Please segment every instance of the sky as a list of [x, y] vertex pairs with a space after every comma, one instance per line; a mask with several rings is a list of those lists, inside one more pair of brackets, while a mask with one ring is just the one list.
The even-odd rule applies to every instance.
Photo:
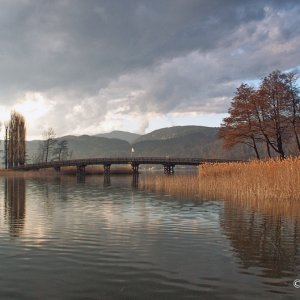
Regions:
[[146, 133], [158, 128], [179, 125], [219, 126], [227, 112], [236, 88], [243, 82], [256, 82], [274, 70], [287, 70], [300, 71], [300, 0], [225, 0], [63, 0], [0, 0], [0, 121], [8, 121], [11, 110], [16, 110], [26, 117], [27, 139], [38, 139], [47, 128], [52, 127], [58, 136], [67, 135], [95, 134], [117, 130]]

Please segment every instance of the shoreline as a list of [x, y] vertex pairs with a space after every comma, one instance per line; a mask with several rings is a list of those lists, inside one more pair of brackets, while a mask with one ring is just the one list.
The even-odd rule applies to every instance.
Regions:
[[[10, 176], [33, 177], [39, 177], [41, 176], [46, 177], [69, 176], [76, 176], [76, 167], [64, 167], [59, 171], [49, 168], [50, 169], [32, 170], [28, 171], [4, 169], [0, 169], [0, 176]], [[110, 175], [129, 175], [133, 174], [131, 168], [126, 166], [127, 167], [115, 167], [111, 168]], [[87, 166], [85, 172], [86, 175], [104, 175], [104, 171], [103, 167], [95, 166]]]

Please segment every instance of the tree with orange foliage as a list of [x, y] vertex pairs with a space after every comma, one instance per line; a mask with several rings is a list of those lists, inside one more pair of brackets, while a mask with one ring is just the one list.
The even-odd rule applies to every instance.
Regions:
[[[261, 122], [259, 122], [261, 132], [272, 149], [279, 154], [282, 159], [285, 158], [284, 143], [288, 141], [290, 136], [290, 129], [288, 104], [289, 90], [280, 71], [274, 71], [264, 78], [259, 89], [260, 104], [263, 108], [261, 117], [265, 119], [263, 127]], [[258, 120], [260, 116], [258, 113]]]
[[228, 148], [240, 143], [243, 143], [253, 148], [257, 158], [260, 158], [257, 145], [262, 142], [266, 143], [268, 155], [271, 157], [271, 150], [279, 155], [281, 159], [285, 158], [285, 146], [291, 143], [291, 137], [294, 137], [298, 151], [300, 151], [300, 103], [299, 90], [296, 84], [296, 75], [293, 73], [283, 73], [279, 71], [274, 71], [263, 79], [258, 90], [243, 84], [237, 89], [236, 94], [232, 101], [228, 112], [230, 116], [224, 119], [220, 129], [219, 134], [224, 140], [224, 146]]
[[259, 134], [257, 130], [256, 121], [253, 115], [253, 107], [252, 109], [253, 98], [255, 95], [255, 90], [251, 87], [246, 84], [242, 84], [237, 88], [235, 96], [232, 101], [229, 110], [230, 116], [224, 119], [219, 132], [219, 136], [224, 139], [224, 148], [230, 148], [237, 144], [242, 143], [247, 145], [252, 148], [255, 152], [257, 158], [259, 159], [260, 157], [257, 146], [257, 141], [259, 138]]
[[296, 82], [298, 78], [296, 74], [297, 73], [291, 72], [290, 73], [284, 74], [283, 73], [283, 78], [289, 89], [288, 96], [288, 104], [287, 102], [289, 113], [289, 119], [291, 127], [292, 132], [294, 136], [298, 151], [300, 152], [300, 140], [299, 136], [300, 132], [300, 102], [299, 89], [296, 84]]

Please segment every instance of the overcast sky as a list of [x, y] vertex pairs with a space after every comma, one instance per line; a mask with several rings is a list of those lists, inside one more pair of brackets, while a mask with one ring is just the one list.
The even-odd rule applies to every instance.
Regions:
[[142, 133], [166, 126], [196, 124], [217, 127], [227, 111], [235, 90], [240, 83], [258, 80], [275, 70], [300, 70], [300, 1], [232, 0], [96, 0], [0, 0], [0, 120], [5, 121], [13, 108], [26, 117], [29, 139], [40, 138], [42, 131], [48, 127], [53, 127], [59, 136], [67, 134], [93, 134], [115, 130], [125, 130]]

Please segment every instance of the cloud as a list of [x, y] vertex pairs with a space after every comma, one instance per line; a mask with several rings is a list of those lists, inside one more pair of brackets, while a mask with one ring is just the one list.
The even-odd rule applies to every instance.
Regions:
[[33, 95], [40, 95], [52, 107], [41, 116], [28, 120], [38, 125], [30, 133], [36, 136], [37, 130], [47, 124], [57, 128], [58, 134], [75, 133], [97, 133], [104, 130], [127, 128], [144, 132], [153, 116], [181, 113], [192, 114], [225, 113], [234, 91], [241, 81], [258, 79], [275, 69], [286, 70], [300, 65], [300, 16], [300, 4], [296, 1], [239, 1], [235, 0], [225, 1], [196, 0], [138, 1], [130, 0], [122, 1], [70, 0], [42, 1], [24, 0], [14, 1], [2, 0], [1, 4], [0, 21], [0, 92], [0, 105], [8, 110], [20, 102], [20, 97], [29, 105], [35, 99]]

